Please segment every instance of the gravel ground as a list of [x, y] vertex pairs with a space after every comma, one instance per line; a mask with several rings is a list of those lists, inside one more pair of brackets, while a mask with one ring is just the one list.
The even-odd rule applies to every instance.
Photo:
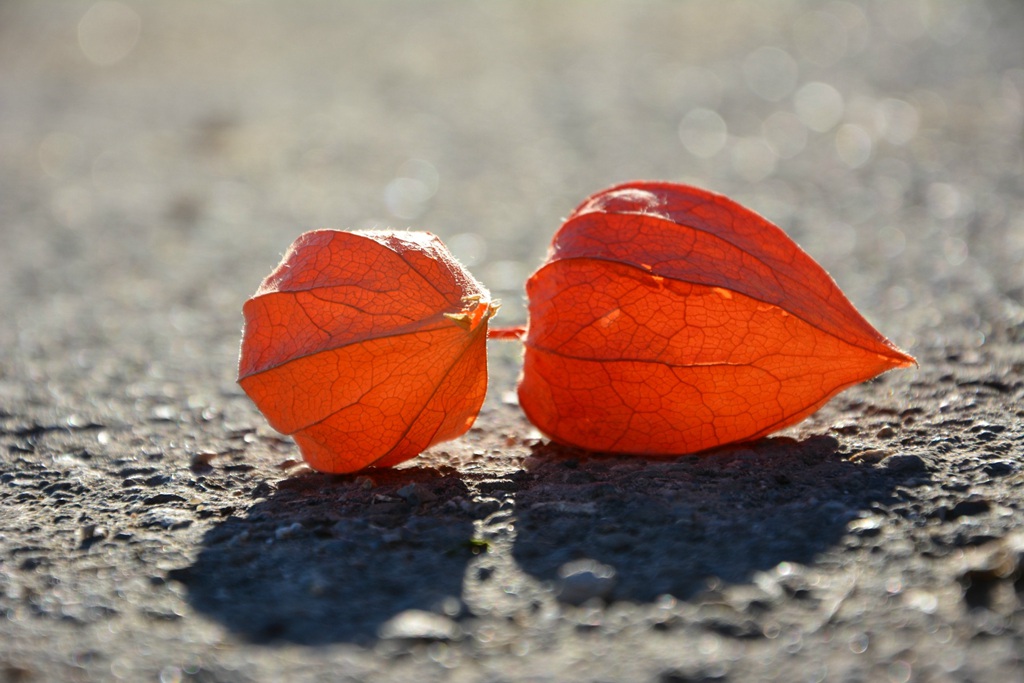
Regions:
[[[301, 681], [1009, 681], [1024, 680], [1024, 512], [1024, 5], [1018, 2], [173, 2], [104, 2], [0, 2], [0, 680]], [[592, 191], [633, 177], [688, 181], [731, 196], [779, 224], [828, 269], [863, 313], [921, 364], [849, 390], [784, 435], [705, 456], [654, 460], [594, 455], [553, 446], [533, 430], [513, 401], [519, 349], [493, 343], [491, 393], [472, 432], [393, 471], [326, 477], [305, 469], [292, 442], [272, 432], [234, 382], [242, 304], [298, 232], [313, 228], [415, 227], [437, 233], [505, 304], [498, 323], [523, 322], [522, 285], [563, 216]]]

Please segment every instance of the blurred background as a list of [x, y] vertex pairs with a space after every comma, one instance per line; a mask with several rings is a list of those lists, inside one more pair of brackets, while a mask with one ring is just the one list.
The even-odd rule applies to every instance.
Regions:
[[[183, 398], [233, 386], [242, 305], [297, 234], [312, 228], [411, 228], [435, 232], [504, 305], [498, 324], [523, 322], [523, 281], [538, 266], [559, 223], [587, 194], [633, 178], [681, 180], [729, 195], [777, 223], [826, 267], [868, 319], [910, 352], [978, 346], [992, 339], [1020, 339], [1024, 293], [1024, 3], [1004, 1], [537, 2], [118, 1], [0, 2], [0, 379], [5, 396], [71, 401], [73, 378], [87, 377], [90, 396], [157, 391]], [[517, 354], [509, 344], [496, 361]]]

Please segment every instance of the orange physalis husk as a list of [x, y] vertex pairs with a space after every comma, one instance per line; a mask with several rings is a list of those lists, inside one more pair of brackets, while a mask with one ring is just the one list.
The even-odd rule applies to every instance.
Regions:
[[309, 466], [324, 472], [348, 473], [372, 466], [392, 466], [412, 458], [435, 443], [455, 438], [469, 429], [478, 413], [486, 393], [486, 324], [497, 308], [487, 291], [454, 259], [438, 238], [428, 233], [380, 231], [352, 232], [320, 230], [301, 234], [243, 309], [245, 319], [238, 382], [277, 431], [293, 436]]
[[597, 193], [580, 205], [556, 234], [546, 262], [527, 282], [529, 309], [523, 373], [518, 392], [521, 406], [536, 427], [558, 442], [591, 450], [658, 455], [693, 453], [725, 444], [755, 440], [802, 420], [842, 390], [893, 368], [910, 366], [916, 362], [876, 331], [855, 309], [826, 272], [774, 224], [725, 197], [685, 185], [657, 182], [632, 182]]

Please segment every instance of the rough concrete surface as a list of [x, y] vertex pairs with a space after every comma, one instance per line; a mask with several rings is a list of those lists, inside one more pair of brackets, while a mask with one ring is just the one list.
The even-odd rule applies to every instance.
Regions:
[[[0, 679], [11, 681], [660, 681], [1021, 681], [1024, 646], [1024, 419], [1024, 4], [1010, 1], [776, 2], [101, 2], [0, 2]], [[581, 453], [552, 445], [529, 425], [513, 400], [519, 349], [492, 343], [492, 391], [473, 431], [394, 470], [326, 477], [305, 469], [291, 441], [274, 433], [234, 383], [242, 305], [297, 233], [316, 227], [408, 226], [436, 232], [505, 305], [497, 322], [523, 322], [522, 285], [563, 217], [589, 193], [632, 177], [688, 181], [729, 195], [779, 224], [825, 266], [867, 318], [921, 363], [844, 392], [808, 420], [776, 437], [700, 457], [646, 459]]]

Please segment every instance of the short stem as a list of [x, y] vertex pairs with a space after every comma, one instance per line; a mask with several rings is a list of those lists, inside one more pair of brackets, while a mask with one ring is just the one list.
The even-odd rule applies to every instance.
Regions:
[[517, 341], [522, 339], [526, 332], [526, 326], [511, 326], [509, 327], [504, 327], [490, 328], [488, 332], [488, 339], [493, 339], [509, 341]]

